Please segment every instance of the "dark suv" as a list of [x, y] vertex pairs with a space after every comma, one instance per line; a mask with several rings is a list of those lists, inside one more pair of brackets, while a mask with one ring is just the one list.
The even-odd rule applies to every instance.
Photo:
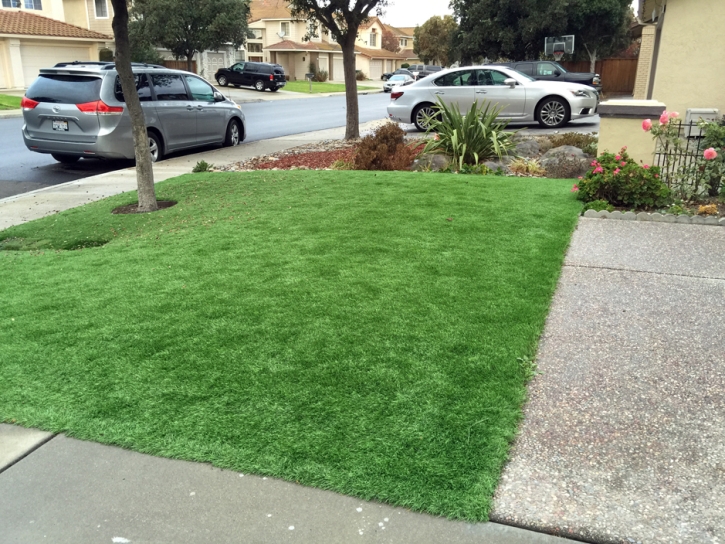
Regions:
[[228, 68], [223, 68], [217, 71], [215, 78], [219, 85], [224, 86], [231, 84], [237, 86], [245, 86], [252, 87], [261, 92], [269, 89], [274, 92], [285, 86], [286, 80], [283, 67], [277, 64], [253, 62], [239, 62]]
[[429, 65], [418, 64], [414, 64], [409, 66], [408, 70], [412, 72], [414, 79], [418, 80], [423, 78], [427, 76], [440, 71], [443, 69], [441, 66]]
[[506, 66], [514, 69], [532, 77], [537, 80], [552, 81], [558, 81], [588, 85], [594, 88], [600, 93], [602, 89], [600, 74], [580, 72], [569, 72], [558, 63], [551, 61], [524, 61], [522, 62], [496, 63], [499, 65]]

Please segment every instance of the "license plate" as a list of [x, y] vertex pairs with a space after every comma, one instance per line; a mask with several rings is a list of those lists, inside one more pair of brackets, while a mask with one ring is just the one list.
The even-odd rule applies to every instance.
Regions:
[[286, 82], [281, 82], [277, 85], [280, 87], [282, 87], [286, 85]]
[[69, 130], [68, 125], [68, 121], [66, 120], [53, 120], [52, 122], [52, 126], [53, 130], [58, 131], [67, 131]]

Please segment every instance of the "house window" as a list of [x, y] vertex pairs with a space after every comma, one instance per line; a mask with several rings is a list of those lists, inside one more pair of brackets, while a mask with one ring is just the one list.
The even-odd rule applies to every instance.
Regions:
[[262, 53], [262, 44], [256, 43], [247, 43], [247, 51], [250, 53]]
[[260, 29], [250, 29], [249, 32], [251, 37], [248, 39], [262, 39], [262, 30]]
[[290, 35], [290, 23], [288, 22], [281, 22], [280, 24], [280, 28], [281, 32], [284, 36], [285, 37], [289, 37]]
[[406, 39], [400, 39], [400, 46], [403, 47], [407, 47], [408, 43], [408, 40]]
[[108, 18], [108, 13], [107, 0], [95, 0], [95, 10], [96, 18], [101, 19]]
[[370, 35], [370, 44], [369, 42], [370, 47], [377, 47], [377, 37], [375, 29], [373, 29]]
[[2, 7], [9, 8], [21, 8], [24, 4], [25, 9], [38, 10], [42, 10], [42, 1], [40, 0], [21, 0], [2, 0]]
[[9, 8], [20, 8], [20, 0], [2, 0], [2, 7]]

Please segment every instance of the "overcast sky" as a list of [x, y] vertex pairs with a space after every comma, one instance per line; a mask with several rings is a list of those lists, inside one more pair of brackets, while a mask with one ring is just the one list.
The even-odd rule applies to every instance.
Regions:
[[384, 22], [393, 26], [412, 27], [422, 24], [431, 17], [437, 15], [441, 15], [452, 14], [452, 10], [448, 7], [450, 0], [391, 0], [390, 5], [385, 9]]

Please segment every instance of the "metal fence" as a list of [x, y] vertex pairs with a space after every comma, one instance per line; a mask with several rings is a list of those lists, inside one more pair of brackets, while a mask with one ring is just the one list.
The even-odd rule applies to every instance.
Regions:
[[688, 184], [692, 190], [697, 190], [703, 186], [703, 173], [700, 167], [702, 157], [705, 149], [702, 130], [697, 123], [690, 123], [680, 122], [678, 128], [679, 143], [675, 144], [662, 139], [658, 140], [655, 155], [655, 166], [660, 167], [663, 181], [672, 189]]

